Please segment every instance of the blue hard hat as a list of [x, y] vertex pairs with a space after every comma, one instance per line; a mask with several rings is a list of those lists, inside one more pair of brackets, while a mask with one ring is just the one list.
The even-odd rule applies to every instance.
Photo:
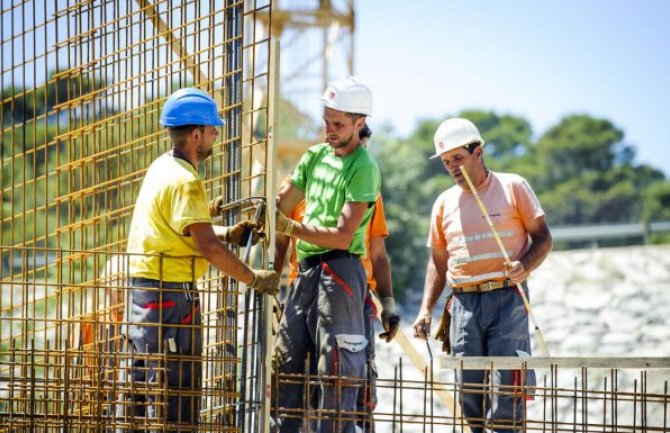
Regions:
[[203, 91], [195, 88], [185, 88], [176, 91], [168, 98], [163, 108], [160, 120], [161, 125], [168, 127], [175, 127], [187, 125], [200, 125], [221, 126], [225, 125], [223, 119], [219, 116], [216, 103], [210, 95]]

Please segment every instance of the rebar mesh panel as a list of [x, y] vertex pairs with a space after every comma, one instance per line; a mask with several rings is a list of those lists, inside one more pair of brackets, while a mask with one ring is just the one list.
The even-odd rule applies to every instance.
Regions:
[[[46, 1], [2, 1], [0, 53], [0, 118], [2, 217], [0, 267], [0, 431], [100, 431], [104, 428], [131, 428], [114, 421], [112, 408], [124, 384], [118, 380], [119, 367], [126, 355], [120, 333], [128, 290], [126, 241], [134, 204], [145, 172], [152, 161], [172, 146], [158, 120], [164, 99], [178, 88], [194, 86], [212, 93], [227, 123], [211, 157], [200, 166], [200, 175], [211, 198], [222, 194], [229, 203], [223, 219], [228, 224], [253, 215], [254, 207], [243, 198], [264, 193], [267, 100], [264, 96], [268, 81], [269, 31], [255, 22], [270, 13], [270, 2], [238, 1]], [[203, 382], [200, 431], [237, 431], [236, 413], [239, 406], [240, 314], [237, 283], [212, 268], [198, 283], [203, 309]], [[155, 387], [147, 387], [145, 393], [157, 393]]]

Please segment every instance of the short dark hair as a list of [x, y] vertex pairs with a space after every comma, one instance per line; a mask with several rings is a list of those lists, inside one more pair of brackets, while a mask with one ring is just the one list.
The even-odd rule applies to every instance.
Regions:
[[471, 154], [472, 154], [476, 148], [477, 147], [481, 145], [482, 144], [478, 141], [475, 141], [464, 146], [470, 155]]
[[355, 122], [358, 119], [362, 117], [366, 117], [366, 115], [358, 113], [353, 113], [345, 112], [345, 115], [350, 118]]
[[186, 139], [194, 130], [199, 128], [202, 131], [204, 131], [204, 126], [200, 125], [182, 125], [184, 126], [168, 127], [168, 132], [174, 147], [180, 147], [185, 143]]
[[372, 130], [371, 129], [366, 122], [363, 127], [359, 132], [359, 139], [362, 140], [366, 138], [370, 138], [372, 134]]

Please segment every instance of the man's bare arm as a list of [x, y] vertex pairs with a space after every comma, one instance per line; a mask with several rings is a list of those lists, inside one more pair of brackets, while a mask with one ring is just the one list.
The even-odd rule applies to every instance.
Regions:
[[424, 288], [424, 293], [421, 307], [416, 320], [414, 321], [415, 336], [421, 338], [427, 338], [430, 333], [432, 310], [443, 291], [446, 283], [446, 274], [448, 267], [448, 261], [449, 257], [448, 253], [445, 249], [437, 248], [433, 248], [427, 267]]
[[512, 261], [508, 267], [508, 278], [514, 283], [520, 283], [526, 280], [531, 272], [541, 264], [550, 252], [553, 246], [553, 242], [551, 234], [545, 220], [544, 215], [534, 220], [532, 224], [526, 228], [532, 241], [531, 245], [527, 252], [517, 261]]
[[376, 290], [380, 298], [391, 297], [393, 296], [391, 267], [385, 244], [385, 239], [380, 236], [375, 236], [370, 239], [370, 249], [369, 253], [372, 266], [373, 276], [377, 284]]
[[299, 223], [296, 224], [292, 235], [300, 239], [325, 248], [346, 250], [350, 246], [354, 233], [359, 227], [369, 207], [369, 203], [365, 202], [349, 202], [345, 204], [339, 217], [337, 227], [320, 227]]
[[195, 243], [196, 247], [203, 257], [220, 270], [235, 279], [248, 285], [254, 280], [254, 275], [253, 271], [228, 249], [222, 241], [218, 239], [210, 223], [194, 223], [188, 227], [189, 232]]

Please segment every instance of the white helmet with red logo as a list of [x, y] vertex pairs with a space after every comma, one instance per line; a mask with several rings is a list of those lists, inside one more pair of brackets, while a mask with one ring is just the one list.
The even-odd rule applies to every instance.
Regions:
[[320, 100], [327, 107], [339, 111], [355, 114], [362, 114], [368, 116], [372, 116], [372, 93], [369, 87], [357, 78], [352, 76], [335, 81], [328, 86]]
[[441, 154], [460, 147], [464, 147], [474, 143], [479, 143], [482, 147], [485, 143], [476, 126], [469, 120], [461, 118], [451, 118], [442, 122], [439, 126], [434, 136], [435, 154], [430, 159], [439, 157]]

